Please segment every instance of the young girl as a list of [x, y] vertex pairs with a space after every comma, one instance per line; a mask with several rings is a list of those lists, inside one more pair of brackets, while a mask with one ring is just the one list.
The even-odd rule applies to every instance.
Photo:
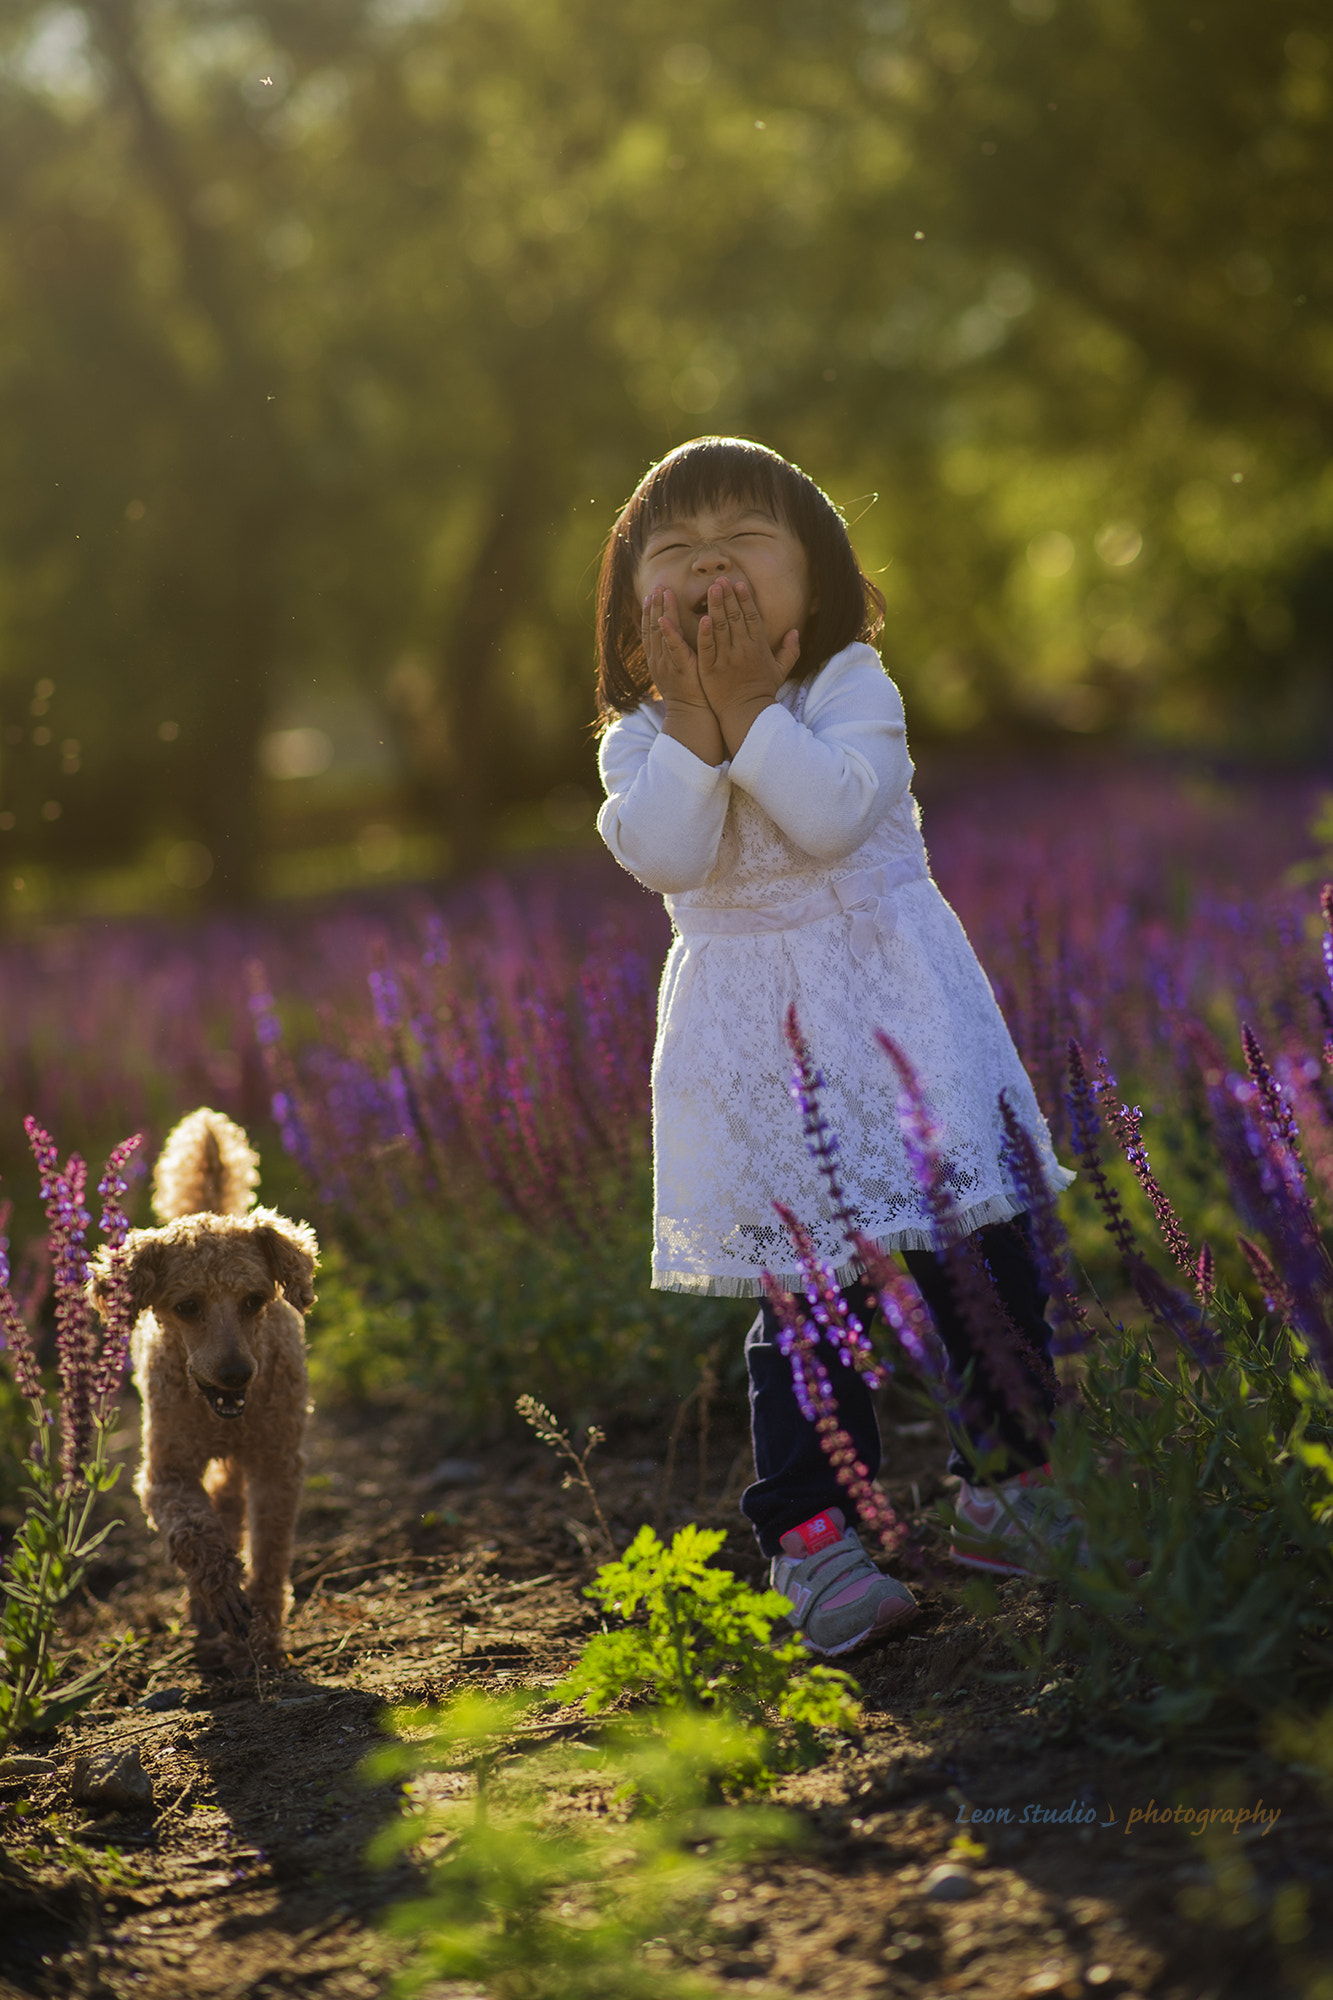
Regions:
[[[1069, 1184], [987, 981], [956, 918], [930, 877], [913, 795], [901, 700], [870, 643], [882, 625], [883, 597], [861, 572], [839, 514], [806, 475], [766, 448], [740, 439], [703, 438], [678, 448], [650, 471], [620, 514], [606, 548], [597, 592], [603, 837], [618, 860], [647, 887], [663, 893], [676, 933], [661, 982], [654, 1067], [655, 1287], [704, 1294], [759, 1296], [764, 1268], [791, 1289], [799, 1283], [773, 1198], [794, 1207], [832, 1264], [844, 1248], [791, 1103], [783, 1020], [792, 1001], [821, 1070], [851, 1210], [868, 1236], [905, 1256], [959, 1371], [970, 1365], [975, 1437], [1007, 1455], [992, 1485], [977, 1484], [963, 1459], [954, 1556], [976, 1566], [1020, 1572], [1038, 1563], [1043, 1542], [1073, 1528], [1043, 1476], [1044, 1449], [973, 1351], [900, 1135], [897, 1077], [873, 1038], [882, 1026], [911, 1059], [939, 1123], [961, 1234], [974, 1235], [1009, 1318], [1034, 1356], [1049, 1354], [1045, 1300], [1005, 1161], [1000, 1090], [1034, 1139], [1051, 1186]], [[871, 1641], [916, 1612], [911, 1592], [877, 1568], [844, 1518], [841, 1490], [811, 1425], [802, 1416], [766, 1301], [746, 1340], [756, 1477], [741, 1502], [812, 1650], [832, 1657]], [[841, 1420], [873, 1478], [881, 1448], [871, 1396], [854, 1370], [832, 1367]], [[1050, 1414], [1050, 1391], [1030, 1365], [1031, 1404]], [[864, 1289], [850, 1286], [852, 1305], [866, 1321]]]

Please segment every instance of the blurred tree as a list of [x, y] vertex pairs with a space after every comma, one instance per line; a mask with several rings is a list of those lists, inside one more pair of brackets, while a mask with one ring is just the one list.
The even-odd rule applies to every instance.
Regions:
[[668, 21], [593, 0], [92, 0], [60, 8], [7, 0], [0, 32], [0, 856], [73, 862], [138, 851], [153, 836], [191, 840], [212, 857], [211, 894], [249, 894], [259, 866], [255, 747], [278, 695], [339, 671], [359, 674], [396, 734], [418, 812], [447, 829], [460, 867], [489, 850], [498, 813], [561, 779], [589, 782], [588, 603], [601, 533], [649, 458], [703, 427], [757, 433], [804, 462], [848, 507], [890, 597], [889, 653], [920, 732], [1141, 729], [1195, 741], [1293, 742], [1329, 711], [1292, 581], [1333, 538], [1326, 465], [1333, 368], [1328, 328], [1331, 36], [1306, 4], [992, 0], [733, 0], [725, 12], [682, 0]]

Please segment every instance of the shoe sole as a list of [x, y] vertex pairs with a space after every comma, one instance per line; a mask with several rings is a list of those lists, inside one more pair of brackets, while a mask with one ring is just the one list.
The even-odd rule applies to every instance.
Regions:
[[905, 1624], [919, 1616], [920, 1606], [914, 1601], [901, 1607], [888, 1621], [880, 1622], [834, 1647], [819, 1647], [802, 1632], [802, 1641], [811, 1654], [822, 1659], [839, 1658], [859, 1649], [871, 1647], [890, 1637]]

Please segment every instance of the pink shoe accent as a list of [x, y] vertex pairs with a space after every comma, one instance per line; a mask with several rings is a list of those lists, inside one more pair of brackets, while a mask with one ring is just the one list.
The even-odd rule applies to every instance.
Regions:
[[825, 1609], [836, 1609], [855, 1602], [866, 1594], [876, 1583], [876, 1577], [867, 1576], [849, 1585], [841, 1592], [825, 1600]]
[[799, 1558], [836, 1545], [841, 1541], [845, 1532], [845, 1518], [840, 1509], [826, 1510], [783, 1534], [779, 1543], [785, 1553]]

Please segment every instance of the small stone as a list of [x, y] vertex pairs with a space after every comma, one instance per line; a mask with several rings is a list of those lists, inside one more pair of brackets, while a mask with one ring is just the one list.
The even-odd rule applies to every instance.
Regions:
[[944, 1862], [932, 1868], [925, 1878], [922, 1892], [929, 1901], [961, 1901], [976, 1893], [977, 1886], [971, 1870], [956, 1863]]
[[76, 1804], [116, 1811], [151, 1809], [153, 1802], [152, 1780], [144, 1769], [139, 1745], [132, 1745], [124, 1750], [95, 1753], [77, 1758], [73, 1772], [73, 1797]]
[[44, 1757], [13, 1754], [0, 1759], [0, 1781], [46, 1775], [56, 1769], [53, 1761]]
[[182, 1707], [186, 1700], [186, 1690], [181, 1687], [171, 1687], [156, 1691], [147, 1697], [138, 1705], [142, 1710], [153, 1712], [167, 1712]]
[[427, 1477], [425, 1484], [428, 1489], [476, 1483], [482, 1477], [482, 1469], [477, 1463], [463, 1459], [448, 1458], [439, 1462]]

